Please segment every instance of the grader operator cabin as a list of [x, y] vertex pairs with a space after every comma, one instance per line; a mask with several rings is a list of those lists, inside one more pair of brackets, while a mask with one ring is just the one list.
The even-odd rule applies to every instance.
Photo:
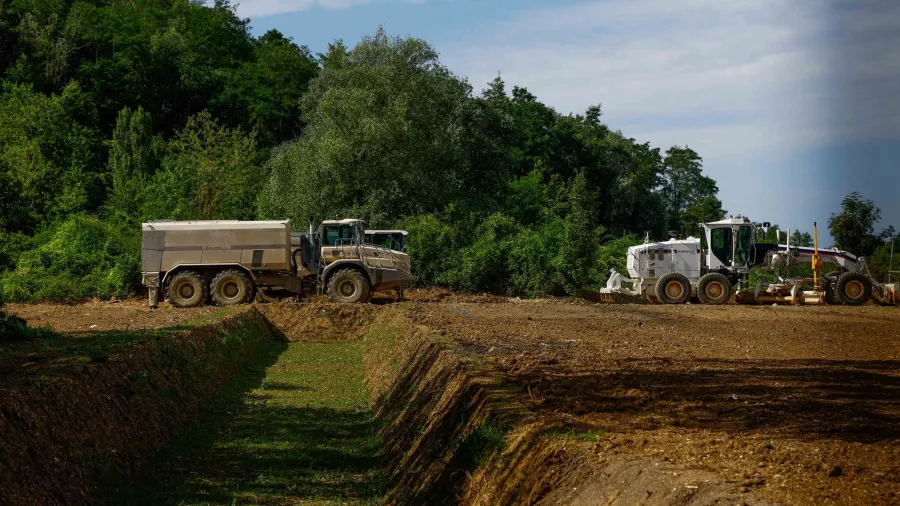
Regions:
[[261, 298], [270, 300], [282, 294], [300, 294], [311, 291], [326, 293], [335, 302], [348, 303], [367, 302], [374, 292], [395, 289], [401, 294], [403, 286], [413, 280], [409, 256], [403, 252], [368, 242], [363, 220], [323, 221], [316, 232], [291, 233], [291, 221], [227, 221], [151, 222], [142, 224], [142, 282], [148, 289], [150, 307], [158, 306], [160, 291], [175, 307], [195, 307], [205, 304], [208, 298], [218, 305], [249, 303], [258, 291]]

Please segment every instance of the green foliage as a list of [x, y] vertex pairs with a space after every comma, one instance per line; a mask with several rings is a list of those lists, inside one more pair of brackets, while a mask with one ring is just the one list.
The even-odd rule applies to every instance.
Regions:
[[121, 297], [128, 295], [139, 280], [139, 258], [140, 238], [138, 232], [131, 227], [124, 227], [92, 217], [75, 214], [43, 234], [44, 240], [35, 248], [21, 254], [15, 268], [0, 277], [0, 291], [5, 299], [15, 301], [59, 300], [70, 301], [93, 297], [109, 298], [114, 295]]
[[662, 155], [660, 149], [636, 142], [602, 123], [600, 106], [591, 106], [582, 114], [560, 114], [522, 87], [508, 87], [498, 75], [480, 95], [442, 64], [435, 49], [422, 39], [391, 37], [380, 29], [351, 48], [338, 41], [316, 60], [307, 48], [273, 30], [256, 39], [226, 0], [209, 3], [156, 0], [126, 2], [0, 1], [0, 139], [0, 289], [13, 300], [71, 299], [128, 294], [138, 278], [139, 221], [157, 219], [291, 219], [304, 226], [308, 219], [360, 217], [374, 227], [399, 226], [410, 231], [408, 248], [419, 283], [524, 295], [576, 293], [602, 285], [611, 267], [624, 271], [625, 249], [646, 233], [658, 239], [671, 227], [690, 234], [696, 223], [722, 216], [715, 182], [703, 175], [699, 154], [676, 146]]
[[452, 267], [454, 260], [452, 256], [454, 252], [453, 232], [450, 226], [433, 215], [418, 215], [405, 219], [399, 223], [399, 227], [409, 232], [406, 243], [407, 253], [411, 256], [412, 268], [419, 283], [425, 285], [431, 285], [448, 282], [447, 273]]
[[223, 91], [217, 103], [228, 107], [231, 116], [237, 116], [235, 124], [249, 125], [255, 130], [264, 143], [271, 145], [291, 140], [300, 135], [303, 125], [300, 106], [302, 97], [310, 81], [318, 73], [318, 65], [307, 48], [298, 46], [275, 30], [271, 30], [254, 42], [254, 59], [242, 63], [226, 80]]
[[440, 211], [460, 190], [460, 168], [464, 162], [460, 116], [469, 92], [468, 86], [439, 64], [435, 50], [422, 40], [393, 38], [380, 31], [367, 38], [332, 65], [326, 65], [312, 82], [302, 104], [308, 127], [304, 136], [273, 154], [269, 169], [272, 175], [261, 202], [261, 215], [268, 217], [289, 217], [304, 224], [309, 217], [320, 219], [341, 216], [353, 216], [367, 219], [374, 225], [391, 223], [400, 216]]
[[841, 213], [833, 214], [828, 221], [829, 232], [836, 241], [839, 248], [858, 255], [867, 256], [874, 252], [880, 244], [880, 240], [874, 233], [874, 226], [881, 216], [881, 211], [872, 201], [864, 198], [857, 192], [852, 192], [844, 198], [841, 204], [842, 209]]
[[107, 202], [108, 212], [122, 219], [138, 217], [141, 207], [141, 197], [150, 178], [158, 169], [163, 148], [162, 140], [152, 134], [152, 119], [141, 107], [133, 112], [127, 107], [120, 112], [110, 145], [109, 166], [112, 178], [112, 190]]
[[177, 133], [168, 143], [161, 170], [155, 174], [147, 186], [143, 198], [143, 216], [150, 219], [176, 219], [187, 220], [210, 219], [251, 219], [255, 217], [256, 199], [262, 186], [265, 175], [260, 165], [255, 138], [221, 126], [208, 112], [204, 111], [189, 119], [184, 129]]
[[[889, 274], [889, 270], [900, 271], [900, 237], [890, 237], [888, 241], [878, 247], [868, 259], [868, 264], [871, 272], [874, 277], [879, 280], [886, 281], [890, 278], [892, 282], [900, 281], [900, 274]], [[893, 243], [893, 258], [891, 257], [892, 249], [892, 241]]]
[[509, 252], [510, 292], [532, 296], [561, 293], [566, 280], [560, 273], [560, 253], [567, 236], [566, 223], [561, 219], [557, 218], [545, 222], [534, 228], [523, 228], [515, 236]]
[[29, 85], [5, 83], [0, 94], [0, 182], [4, 188], [0, 192], [4, 202], [0, 206], [4, 211], [0, 225], [11, 231], [30, 231], [35, 223], [46, 222], [80, 211], [95, 209], [101, 204], [104, 196], [101, 177], [98, 171], [97, 132], [87, 124], [91, 120], [86, 96], [80, 92], [77, 84], [71, 82], [61, 93], [48, 96], [33, 92]]
[[486, 290], [498, 293], [509, 293], [513, 287], [510, 283], [509, 252], [513, 245], [518, 226], [514, 220], [500, 212], [489, 217], [476, 228], [472, 244], [460, 250], [453, 260], [455, 264], [449, 275], [451, 285], [458, 289], [467, 291]]
[[560, 261], [566, 293], [577, 294], [584, 286], [590, 286], [596, 278], [596, 272], [594, 268], [594, 259], [597, 248], [597, 241], [603, 229], [598, 229], [595, 219], [597, 208], [596, 199], [582, 172], [575, 177], [570, 189], [569, 202], [570, 207], [565, 218], [565, 232], [562, 244]]
[[640, 240], [637, 236], [631, 235], [620, 236], [607, 241], [600, 245], [597, 249], [595, 265], [599, 276], [597, 280], [598, 284], [604, 284], [608, 278], [611, 269], [615, 269], [619, 273], [623, 274], [627, 273], [627, 250], [629, 247], [641, 244]]
[[724, 216], [725, 212], [721, 207], [721, 202], [715, 197], [718, 192], [718, 188], [714, 180], [702, 174], [702, 160], [696, 152], [687, 147], [674, 146], [668, 150], [664, 161], [665, 169], [663, 176], [663, 189], [669, 212], [669, 228], [684, 236], [697, 234], [699, 223], [718, 220]]
[[814, 242], [813, 237], [807, 232], [800, 232], [799, 230], [795, 230], [791, 235], [791, 240], [790, 242], [792, 246], [807, 247], [814, 247]]

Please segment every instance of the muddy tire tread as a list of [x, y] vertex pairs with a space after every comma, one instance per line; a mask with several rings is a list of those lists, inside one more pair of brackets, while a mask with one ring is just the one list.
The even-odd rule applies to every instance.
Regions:
[[[720, 273], [716, 272], [706, 274], [700, 278], [697, 289], [698, 297], [702, 303], [713, 305], [722, 305], [727, 303], [731, 299], [732, 284], [727, 277]], [[706, 294], [706, 286], [714, 281], [721, 283], [725, 289], [723, 295], [717, 298], [712, 298]]]
[[[366, 280], [362, 273], [355, 269], [344, 268], [333, 274], [329, 280], [326, 292], [330, 300], [339, 303], [365, 303], [369, 301], [372, 295], [368, 280]], [[346, 300], [340, 296], [338, 289], [338, 285], [342, 280], [349, 279], [353, 279], [359, 289], [352, 300]]]
[[[689, 280], [683, 274], [677, 273], [669, 273], [664, 275], [656, 282], [655, 293], [659, 302], [665, 304], [684, 304], [691, 298], [691, 286]], [[674, 299], [668, 296], [665, 292], [665, 286], [672, 281], [677, 281], [681, 283], [683, 287], [683, 291], [680, 297]]]
[[[209, 287], [200, 274], [194, 271], [187, 271], [178, 272], [169, 283], [169, 298], [172, 305], [177, 308], [182, 308], [201, 307], [206, 303], [209, 293]], [[189, 279], [200, 285], [200, 295], [199, 300], [195, 303], [184, 303], [177, 295], [173, 293], [172, 287], [177, 285], [179, 281], [185, 279]]]

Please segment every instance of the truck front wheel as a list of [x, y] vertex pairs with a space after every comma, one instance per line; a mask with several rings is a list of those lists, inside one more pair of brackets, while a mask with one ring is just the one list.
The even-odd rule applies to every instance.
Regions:
[[198, 273], [191, 271], [184, 271], [174, 275], [169, 283], [169, 298], [172, 305], [178, 308], [185, 308], [198, 307], [203, 305], [207, 298], [207, 287], [205, 282]]
[[328, 282], [327, 291], [329, 297], [333, 302], [346, 303], [353, 303], [364, 302], [368, 300], [370, 291], [368, 282], [360, 272], [354, 269], [342, 269], [334, 274]]
[[251, 282], [244, 273], [237, 270], [226, 270], [217, 274], [212, 281], [211, 286], [212, 298], [216, 304], [221, 306], [243, 304], [251, 301], [253, 294], [253, 286]]

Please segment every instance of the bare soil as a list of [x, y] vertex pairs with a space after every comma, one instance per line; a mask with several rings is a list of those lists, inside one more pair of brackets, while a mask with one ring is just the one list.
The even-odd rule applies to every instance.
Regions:
[[630, 459], [713, 475], [749, 500], [758, 498], [791, 504], [896, 504], [900, 497], [900, 311], [894, 308], [602, 305], [541, 300], [496, 304], [418, 304], [411, 314], [417, 322], [446, 335], [495, 366], [522, 387], [543, 418], [568, 420], [577, 427], [593, 427], [607, 435], [589, 446], [601, 474], [603, 463]]
[[[523, 409], [544, 450], [523, 453], [528, 465], [515, 467], [535, 478], [532, 498], [543, 498], [542, 504], [688, 504], [701, 503], [872, 504], [898, 504], [900, 497], [900, 312], [897, 308], [604, 305], [568, 300], [521, 300], [474, 294], [451, 294], [437, 290], [407, 291], [405, 304], [396, 305], [391, 293], [379, 294], [370, 306], [336, 306], [317, 296], [306, 304], [282, 303], [256, 306], [291, 341], [357, 341], [381, 311], [393, 306], [400, 311], [385, 313], [412, 325], [423, 337], [407, 340], [411, 349], [427, 349], [412, 369], [397, 372], [409, 376], [409, 391], [435, 397], [424, 422], [393, 425], [418, 429], [426, 426], [438, 436], [463, 415], [485, 417], [480, 406], [502, 405], [512, 413]], [[103, 363], [107, 356], [90, 347], [118, 339], [129, 345], [143, 333], [124, 339], [119, 332], [140, 329], [145, 333], [223, 317], [223, 309], [211, 307], [180, 311], [165, 305], [151, 311], [142, 299], [115, 303], [95, 302], [78, 305], [11, 305], [6, 308], [37, 326], [47, 325], [66, 334], [65, 362]], [[0, 356], [0, 378], [24, 377], [62, 361], [54, 349], [33, 351], [34, 343], [6, 344]], [[403, 388], [387, 385], [386, 393], [401, 395], [384, 406], [407, 406]], [[460, 351], [466, 367], [441, 352], [442, 347]], [[485, 402], [481, 391], [510, 397], [498, 403]], [[443, 384], [454, 386], [450, 398], [438, 395]], [[420, 386], [433, 375], [434, 389]], [[384, 358], [386, 370], [400, 365]], [[472, 381], [456, 378], [465, 369]], [[555, 431], [545, 438], [542, 427]]]
[[138, 330], [179, 326], [184, 322], [210, 316], [221, 309], [210, 306], [186, 309], [177, 309], [166, 303], [162, 303], [158, 309], [150, 309], [145, 299], [132, 298], [127, 300], [110, 302], [97, 300], [73, 305], [44, 303], [40, 304], [8, 304], [3, 307], [5, 311], [25, 319], [31, 327], [39, 328], [47, 326], [58, 332], [71, 333]]

